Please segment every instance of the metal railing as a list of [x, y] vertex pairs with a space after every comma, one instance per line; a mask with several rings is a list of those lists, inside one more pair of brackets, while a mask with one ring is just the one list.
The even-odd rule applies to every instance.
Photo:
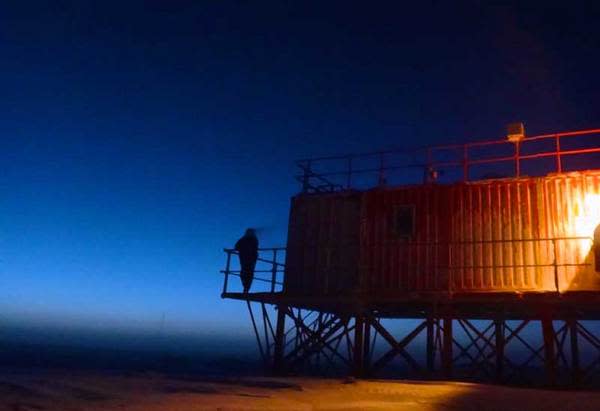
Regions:
[[[268, 292], [273, 293], [282, 291], [283, 287], [283, 282], [285, 255], [285, 247], [275, 247], [273, 248], [258, 248], [259, 256], [257, 260], [253, 282], [252, 292]], [[224, 280], [222, 294], [224, 295], [231, 292], [229, 280], [231, 276], [240, 277], [241, 271], [238, 259], [232, 257], [239, 254], [235, 249], [225, 248], [226, 258], [226, 268], [220, 272], [224, 275]], [[232, 291], [236, 293], [242, 291]], [[239, 285], [241, 289], [241, 281]], [[258, 287], [255, 286], [258, 282]], [[268, 286], [265, 289], [264, 285]], [[268, 272], [269, 275], [265, 277]]]
[[[375, 181], [371, 180], [370, 187], [385, 185], [389, 177], [395, 172], [412, 172], [412, 181], [403, 181], [407, 183], [435, 182], [445, 171], [459, 170], [453, 181], [472, 181], [471, 171], [475, 166], [512, 164], [512, 170], [508, 173], [503, 168], [501, 177], [519, 177], [523, 175], [523, 163], [532, 160], [554, 159], [552, 167], [545, 163], [542, 167], [546, 173], [572, 171], [579, 167], [568, 167], [564, 161], [565, 157], [587, 154], [600, 153], [600, 128], [587, 130], [540, 135], [525, 138], [517, 142], [512, 142], [507, 139], [435, 146], [411, 150], [388, 150], [365, 153], [297, 160], [296, 164], [302, 173], [295, 178], [302, 183], [303, 192], [327, 192], [354, 188], [357, 178], [366, 176], [375, 177]], [[572, 142], [575, 137], [599, 137], [589, 141], [579, 140], [577, 145]], [[564, 143], [568, 137], [569, 145]]]
[[[483, 240], [442, 242], [405, 242], [400, 246], [396, 244], [388, 246], [397, 248], [404, 247], [409, 255], [415, 257], [416, 253], [409, 248], [422, 247], [428, 249], [425, 259], [420, 265], [405, 263], [404, 268], [419, 271], [424, 268], [434, 269], [437, 276], [441, 279], [440, 273], [447, 272], [447, 287], [449, 291], [453, 291], [458, 273], [479, 270], [532, 269], [552, 269], [554, 289], [557, 293], [563, 291], [560, 282], [560, 270], [572, 267], [588, 267], [593, 264], [587, 262], [589, 255], [593, 251], [594, 239], [588, 236], [567, 236], [543, 238]], [[566, 255], [572, 257], [578, 252], [572, 252], [579, 247], [577, 243], [583, 241], [589, 243], [589, 250], [583, 258], [567, 261], [560, 260]], [[494, 260], [498, 252], [501, 263], [484, 264], [483, 260]], [[537, 261], [533, 263], [527, 263], [523, 261], [532, 259]], [[506, 245], [511, 246], [510, 250], [503, 249]], [[491, 289], [501, 289], [502, 287], [492, 286]], [[522, 262], [508, 263], [518, 259]], [[528, 257], [524, 256], [528, 252], [533, 253]], [[492, 254], [485, 257], [486, 251]], [[443, 260], [445, 264], [438, 264]], [[501, 250], [496, 249], [500, 245]], [[487, 250], [482, 249], [487, 246]]]
[[[433, 276], [445, 277], [439, 273], [447, 272], [448, 291], [453, 291], [458, 273], [476, 270], [535, 269], [552, 269], [555, 292], [563, 292], [560, 282], [560, 270], [572, 267], [588, 267], [592, 265], [588, 260], [589, 254], [593, 252], [594, 238], [586, 236], [561, 237], [463, 241], [441, 242], [427, 242], [409, 241], [401, 244], [390, 244], [389, 247], [404, 248], [410, 254], [410, 248], [421, 247], [430, 249], [425, 258], [421, 257], [421, 265], [408, 262], [402, 265], [406, 269], [419, 271], [425, 268], [434, 270]], [[255, 272], [254, 283], [251, 292], [275, 293], [283, 291], [286, 247], [260, 248]], [[231, 292], [230, 276], [239, 277], [241, 272], [236, 256], [239, 252], [225, 247], [226, 259], [225, 269], [220, 271], [224, 276], [222, 295], [233, 292], [241, 292], [241, 283]], [[523, 248], [517, 251], [521, 254], [521, 262], [507, 263], [516, 259], [517, 250], [513, 248], [509, 250], [490, 250], [492, 255], [485, 258], [494, 261], [494, 254], [498, 252], [503, 255], [499, 264], [474, 263], [484, 259], [485, 250], [474, 251], [476, 247], [492, 247], [509, 245], [514, 248], [517, 243]], [[573, 250], [579, 246], [575, 243], [583, 241], [589, 242], [590, 246], [586, 255], [573, 261], [561, 261], [561, 256], [574, 256]], [[525, 257], [527, 244], [532, 244], [529, 251], [538, 257]], [[532, 258], [543, 258], [543, 261], [532, 263], [524, 263]], [[572, 243], [561, 247], [560, 243]], [[492, 285], [491, 289], [503, 289]], [[471, 260], [473, 264], [463, 264]], [[335, 248], [335, 245], [322, 248]], [[438, 264], [443, 260], [445, 264]]]

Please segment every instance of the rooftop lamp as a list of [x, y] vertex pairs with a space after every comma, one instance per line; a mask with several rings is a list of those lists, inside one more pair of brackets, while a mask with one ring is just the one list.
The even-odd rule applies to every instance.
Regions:
[[517, 122], [515, 123], [511, 123], [507, 125], [507, 137], [508, 141], [515, 143], [522, 141], [525, 137], [525, 133], [524, 124], [521, 122]]

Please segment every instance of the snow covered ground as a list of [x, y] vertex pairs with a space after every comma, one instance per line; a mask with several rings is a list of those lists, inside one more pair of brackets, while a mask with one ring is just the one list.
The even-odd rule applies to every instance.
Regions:
[[21, 411], [48, 410], [66, 411], [87, 410], [181, 411], [208, 410], [438, 410], [502, 410], [600, 410], [600, 392], [539, 390], [450, 382], [376, 381], [297, 378], [213, 378], [174, 376], [145, 373], [107, 373], [48, 370], [25, 371], [21, 370], [0, 370], [0, 410]]

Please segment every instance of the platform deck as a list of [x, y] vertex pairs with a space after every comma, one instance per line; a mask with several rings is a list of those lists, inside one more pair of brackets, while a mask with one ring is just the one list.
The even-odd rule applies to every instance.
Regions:
[[596, 320], [600, 319], [600, 292], [584, 292], [578, 291], [561, 293], [550, 292], [498, 293], [463, 293], [459, 294], [441, 293], [409, 293], [380, 295], [362, 294], [323, 296], [290, 294], [285, 292], [229, 293], [221, 294], [223, 298], [286, 306], [352, 316], [364, 312], [372, 312], [379, 317], [402, 318], [425, 318], [430, 315], [450, 314], [468, 318], [493, 318], [500, 315], [508, 319], [512, 318], [516, 319], [537, 318], [550, 312], [557, 319], [571, 317], [582, 319]]

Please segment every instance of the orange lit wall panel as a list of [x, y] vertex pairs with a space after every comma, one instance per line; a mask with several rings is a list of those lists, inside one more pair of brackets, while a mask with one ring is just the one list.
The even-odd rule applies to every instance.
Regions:
[[[326, 294], [361, 291], [388, 294], [419, 292], [538, 292], [576, 290], [600, 290], [600, 275], [596, 273], [591, 237], [600, 220], [600, 171], [586, 171], [535, 177], [510, 178], [444, 185], [431, 184], [382, 188], [359, 192], [301, 195], [293, 198], [290, 219], [286, 273], [286, 289], [290, 291]], [[411, 227], [405, 215], [413, 210]]]

